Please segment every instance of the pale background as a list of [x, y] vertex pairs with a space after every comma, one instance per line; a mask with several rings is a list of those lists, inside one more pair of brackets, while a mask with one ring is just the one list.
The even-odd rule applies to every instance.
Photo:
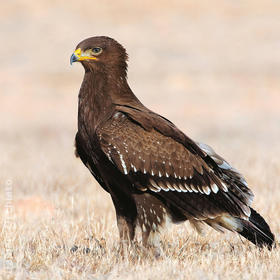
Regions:
[[[1, 3], [0, 16], [0, 89], [0, 164], [1, 200], [0, 271], [4, 280], [9, 276], [24, 279], [151, 279], [206, 279], [231, 278], [280, 279], [280, 255], [279, 248], [271, 252], [260, 252], [232, 233], [220, 234], [208, 229], [205, 237], [198, 236], [188, 225], [174, 226], [164, 237], [165, 250], [162, 259], [156, 261], [151, 257], [129, 257], [121, 262], [117, 253], [118, 237], [113, 207], [109, 197], [95, 182], [79, 160], [75, 159], [73, 145], [76, 128], [78, 91], [83, 77], [83, 68], [77, 64], [70, 66], [69, 59], [78, 42], [89, 36], [104, 35], [113, 37], [126, 47], [130, 57], [128, 77], [132, 89], [145, 105], [170, 119], [190, 137], [209, 144], [245, 175], [256, 196], [253, 206], [266, 218], [279, 241], [280, 190], [279, 183], [280, 168], [279, 149], [280, 121], [280, 1], [217, 1], [72, 1], [12, 0]], [[73, 245], [78, 245], [78, 250], [73, 253], [69, 252]], [[107, 244], [98, 247], [94, 238]], [[88, 255], [82, 252], [85, 247], [92, 249]], [[12, 260], [12, 266], [7, 265], [7, 260]]]

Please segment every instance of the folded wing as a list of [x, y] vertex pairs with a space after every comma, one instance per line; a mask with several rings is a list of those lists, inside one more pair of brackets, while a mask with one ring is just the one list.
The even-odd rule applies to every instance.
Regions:
[[[146, 129], [142, 126], [130, 115], [123, 112], [116, 112], [113, 117], [100, 127], [97, 132], [102, 150], [113, 164], [131, 181], [131, 185], [138, 191], [153, 193], [159, 197], [180, 208], [189, 217], [202, 220], [210, 218], [214, 218], [224, 213], [228, 213], [233, 216], [245, 218], [250, 217], [250, 205], [252, 194], [245, 183], [244, 178], [217, 155], [209, 146], [200, 146], [194, 147], [201, 152], [196, 153], [193, 147], [188, 148], [188, 143], [181, 143], [174, 137], [165, 135], [152, 126]], [[163, 118], [161, 122], [166, 122]]]

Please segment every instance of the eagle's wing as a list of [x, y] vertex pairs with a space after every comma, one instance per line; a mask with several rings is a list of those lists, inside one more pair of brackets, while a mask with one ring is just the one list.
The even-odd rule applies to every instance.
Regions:
[[236, 169], [229, 164], [226, 160], [219, 155], [209, 146], [203, 143], [198, 143], [197, 141], [197, 144], [207, 155], [210, 159], [214, 161], [217, 166], [213, 166], [213, 167], [215, 171], [221, 179], [228, 183], [231, 187], [231, 191], [236, 193], [237, 197], [239, 195], [241, 200], [243, 201], [250, 206], [252, 203], [254, 196], [253, 192], [248, 187], [248, 185], [245, 179], [241, 173]]
[[[232, 178], [238, 178], [224, 172], [223, 166], [219, 167], [214, 158], [214, 153], [206, 152], [201, 149], [195, 144], [189, 150], [188, 145], [176, 140], [176, 135], [173, 137], [165, 135], [153, 127], [145, 128], [136, 121], [138, 120], [123, 112], [117, 112], [108, 121], [97, 129], [97, 134], [103, 151], [111, 162], [129, 179], [134, 187], [140, 191], [147, 192], [152, 192], [184, 211], [189, 217], [200, 219], [214, 218], [224, 213], [239, 217], [246, 217], [250, 216], [249, 200], [251, 199], [249, 195], [250, 191], [244, 192]], [[163, 122], [168, 122], [164, 119], [158, 119], [156, 123]], [[247, 185], [241, 184], [244, 189], [248, 190]]]

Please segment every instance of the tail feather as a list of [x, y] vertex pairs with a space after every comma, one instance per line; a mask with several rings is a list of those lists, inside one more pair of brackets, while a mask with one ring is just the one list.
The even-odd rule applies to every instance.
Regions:
[[249, 222], [248, 220], [239, 219], [240, 222], [242, 226], [242, 230], [238, 231], [238, 233], [256, 245], [260, 247], [262, 247], [266, 246], [270, 249], [272, 249], [275, 241], [273, 233], [271, 231], [269, 226], [260, 214], [258, 214], [255, 210], [251, 208], [251, 214], [249, 218]]
[[228, 230], [237, 232], [244, 237], [256, 245], [260, 247], [266, 246], [270, 249], [272, 249], [274, 244], [274, 236], [265, 220], [257, 213], [254, 209], [250, 208], [251, 214], [248, 220], [232, 216], [228, 214], [225, 214], [214, 219], [208, 219], [203, 221], [218, 231], [224, 232], [224, 229], [228, 229]]

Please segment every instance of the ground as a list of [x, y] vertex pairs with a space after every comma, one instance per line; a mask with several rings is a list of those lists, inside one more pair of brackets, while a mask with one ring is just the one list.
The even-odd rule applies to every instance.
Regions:
[[118, 234], [113, 206], [109, 196], [102, 190], [79, 160], [75, 158], [73, 145], [76, 128], [77, 108], [77, 95], [84, 71], [78, 63], [70, 67], [69, 58], [77, 43], [86, 37], [97, 35], [109, 35], [120, 41], [127, 49], [130, 57], [129, 68], [129, 81], [136, 95], [150, 108], [169, 118], [191, 138], [209, 144], [245, 175], [255, 195], [253, 206], [269, 223], [279, 243], [280, 189], [279, 185], [280, 163], [279, 157], [280, 113], [280, 57], [279, 53], [280, 3], [276, 1], [203, 1], [199, 3], [195, 1], [142, 1], [138, 3], [130, 1], [51, 1], [17, 0], [2, 2], [0, 14], [1, 45], [0, 84], [1, 89], [0, 132], [0, 176], [1, 188], [0, 205], [2, 230], [0, 234], [0, 274], [3, 279], [224, 279], [280, 279], [280, 253], [279, 244], [274, 251], [260, 250], [231, 232], [220, 234], [209, 228], [203, 236], [199, 236], [187, 223], [174, 226], [162, 236], [163, 253], [159, 260], [137, 247], [121, 258], [118, 249]]

